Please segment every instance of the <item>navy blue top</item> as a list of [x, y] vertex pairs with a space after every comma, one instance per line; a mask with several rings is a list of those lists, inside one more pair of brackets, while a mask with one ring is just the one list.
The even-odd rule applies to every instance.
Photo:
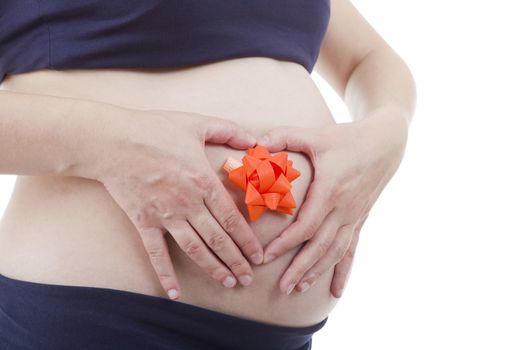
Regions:
[[54, 70], [92, 68], [172, 68], [206, 63], [238, 57], [263, 56], [300, 63], [310, 74], [317, 59], [330, 16], [330, 0], [116, 0], [0, 0], [0, 83], [6, 74], [15, 74], [45, 68]]

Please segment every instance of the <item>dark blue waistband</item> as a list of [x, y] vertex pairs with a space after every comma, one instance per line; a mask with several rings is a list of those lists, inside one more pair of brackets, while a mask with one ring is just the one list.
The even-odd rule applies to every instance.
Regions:
[[73, 349], [92, 349], [103, 350], [107, 349], [190, 350], [231, 350], [238, 349], [261, 350], [309, 350], [312, 345], [312, 335], [323, 327], [327, 321], [328, 317], [315, 325], [304, 327], [290, 327], [274, 325], [237, 317], [193, 305], [154, 296], [127, 291], [107, 288], [46, 284], [14, 279], [0, 274], [0, 348], [5, 350], [32, 349], [46, 350]]

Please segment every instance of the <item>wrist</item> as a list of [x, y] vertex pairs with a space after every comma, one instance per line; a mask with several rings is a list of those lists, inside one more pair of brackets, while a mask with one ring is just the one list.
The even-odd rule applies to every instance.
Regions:
[[366, 120], [387, 135], [389, 139], [396, 140], [405, 143], [408, 137], [408, 132], [410, 124], [410, 116], [406, 111], [400, 108], [391, 106], [384, 106], [371, 111], [364, 120]]
[[395, 108], [386, 107], [376, 109], [366, 115], [366, 117], [356, 122], [362, 126], [364, 131], [360, 133], [365, 139], [365, 143], [371, 147], [370, 151], [378, 157], [382, 159], [389, 159], [395, 163], [399, 163], [403, 157], [407, 142], [409, 125], [409, 120], [401, 110]]
[[64, 161], [57, 165], [56, 174], [60, 176], [73, 176], [86, 178], [99, 181], [109, 165], [120, 140], [119, 135], [126, 124], [122, 119], [126, 117], [131, 118], [133, 110], [113, 105], [83, 100], [78, 100], [72, 106], [69, 112], [71, 123], [66, 131], [70, 139], [65, 150], [67, 154], [63, 157]]

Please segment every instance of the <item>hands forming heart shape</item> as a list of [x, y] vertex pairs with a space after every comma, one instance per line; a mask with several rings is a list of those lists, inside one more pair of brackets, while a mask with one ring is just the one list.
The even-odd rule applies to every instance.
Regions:
[[[360, 231], [372, 206], [398, 167], [404, 152], [408, 127], [407, 119], [387, 109], [356, 122], [331, 125], [319, 128], [293, 127], [278, 127], [268, 132], [265, 139], [256, 140], [237, 124], [220, 118], [189, 112], [148, 110], [133, 112], [138, 118], [122, 118], [124, 127], [111, 128], [118, 131], [118, 139], [106, 148], [118, 150], [118, 157], [102, 158], [90, 175], [100, 181], [136, 227], [152, 264], [164, 289], [171, 299], [180, 297], [181, 288], [168, 251], [165, 234], [169, 233], [188, 256], [214, 279], [231, 289], [237, 281], [246, 286], [253, 281], [253, 271], [246, 258], [257, 264], [270, 262], [301, 243], [306, 242], [281, 278], [279, 285], [282, 292], [289, 294], [295, 288], [304, 292], [324, 273], [335, 265], [330, 291], [336, 297], [340, 297], [350, 270]], [[228, 145], [234, 148], [245, 150], [258, 144], [267, 148], [255, 147], [240, 167], [231, 167], [231, 176], [242, 189], [246, 183], [246, 199], [251, 219], [255, 220], [267, 209], [290, 214], [296, 205], [289, 190], [292, 182], [299, 174], [283, 153], [272, 156], [268, 153], [286, 150], [304, 152], [314, 165], [314, 178], [294, 222], [263, 248], [209, 163], [205, 151], [205, 142]]]

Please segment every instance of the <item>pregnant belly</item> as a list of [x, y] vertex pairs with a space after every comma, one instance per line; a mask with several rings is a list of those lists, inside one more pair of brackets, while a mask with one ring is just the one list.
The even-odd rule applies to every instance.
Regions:
[[[44, 177], [18, 176], [13, 194], [0, 224], [0, 273], [10, 277], [34, 282], [119, 289], [162, 297], [166, 297], [154, 272], [137, 231], [100, 182], [76, 177]], [[318, 127], [334, 123], [327, 106], [307, 71], [299, 64], [259, 57], [230, 60], [182, 69], [132, 70], [111, 69], [54, 71], [44, 70], [7, 77], [1, 88], [14, 91], [87, 99], [139, 109], [158, 109], [196, 112], [233, 120], [257, 136], [264, 134], [268, 129], [282, 125]], [[318, 322], [327, 316], [338, 301], [329, 292], [333, 269], [326, 273], [305, 293], [293, 292], [288, 297], [279, 290], [279, 280], [301, 246], [296, 247], [268, 265], [254, 266], [254, 282], [248, 288], [239, 285], [229, 290], [213, 280], [191, 261], [168, 233], [167, 237], [171, 256], [183, 290], [180, 301], [244, 318], [286, 326], [307, 326]], [[279, 235], [295, 218], [313, 178], [313, 168], [308, 158], [303, 154], [289, 151], [289, 157], [302, 174], [293, 184], [292, 192], [298, 205], [292, 216], [270, 211], [250, 224], [263, 246]], [[241, 160], [245, 152], [222, 145], [206, 144], [206, 153], [211, 164], [243, 214], [248, 219], [242, 192], [230, 184], [221, 166], [229, 155]]]

